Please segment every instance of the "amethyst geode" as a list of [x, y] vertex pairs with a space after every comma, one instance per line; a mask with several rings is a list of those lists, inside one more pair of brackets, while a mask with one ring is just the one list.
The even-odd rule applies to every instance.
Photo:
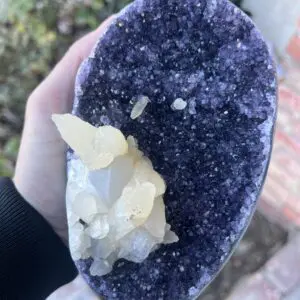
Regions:
[[[165, 198], [167, 221], [179, 237], [179, 242], [162, 246], [154, 252], [141, 264], [119, 260], [110, 274], [102, 277], [92, 277], [89, 273], [91, 259], [77, 261], [76, 265], [91, 287], [106, 299], [194, 299], [218, 272], [228, 258], [248, 225], [263, 183], [269, 161], [276, 110], [276, 83], [273, 64], [265, 42], [249, 18], [237, 8], [226, 0], [137, 0], [123, 10], [101, 38], [90, 57], [82, 64], [77, 77], [75, 102], [73, 113], [94, 125], [109, 124], [121, 129], [126, 136], [131, 135], [137, 138], [140, 148], [152, 161], [155, 168], [164, 178], [168, 187]], [[132, 100], [141, 95], [149, 96], [150, 102], [141, 116], [135, 120], [131, 120]], [[174, 111], [170, 106], [178, 97], [189, 103], [184, 110]]]

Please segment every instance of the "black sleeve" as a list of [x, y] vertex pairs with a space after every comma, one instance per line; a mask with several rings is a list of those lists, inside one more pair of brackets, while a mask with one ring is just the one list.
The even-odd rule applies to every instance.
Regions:
[[40, 214], [31, 207], [21, 196], [17, 191], [12, 181], [6, 177], [0, 180], [0, 300], [43, 300], [57, 288], [75, 278], [77, 273], [68, 249]]

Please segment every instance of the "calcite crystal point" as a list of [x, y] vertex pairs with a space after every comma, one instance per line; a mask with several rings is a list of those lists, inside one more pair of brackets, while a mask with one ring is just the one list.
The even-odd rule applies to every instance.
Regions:
[[114, 262], [121, 258], [140, 263], [146, 259], [150, 253], [158, 248], [161, 243], [169, 244], [178, 241], [176, 234], [170, 230], [170, 225], [166, 223], [163, 195], [166, 190], [164, 179], [153, 169], [151, 161], [140, 152], [136, 141], [131, 135], [128, 140], [129, 146], [121, 131], [111, 126], [101, 126], [97, 128], [69, 114], [63, 115], [53, 115], [52, 117], [62, 137], [78, 157], [70, 162], [69, 176], [66, 191], [66, 200], [68, 216], [69, 234], [69, 242], [71, 254], [74, 260], [92, 258], [93, 262], [90, 268], [90, 276], [102, 276], [107, 274], [112, 270]]
[[[127, 141], [129, 150], [137, 161], [142, 153], [151, 160], [154, 169], [164, 178], [167, 188], [163, 197], [166, 208], [166, 222], [180, 239], [177, 243], [163, 244], [141, 262], [135, 262], [146, 256], [141, 249], [140, 256], [128, 260], [131, 254], [122, 253], [123, 259], [118, 260], [108, 274], [103, 276], [95, 275], [99, 269], [110, 269], [108, 264], [87, 257], [75, 259], [76, 266], [91, 287], [105, 299], [133, 300], [152, 299], [195, 299], [223, 266], [247, 227], [263, 184], [269, 162], [276, 111], [277, 85], [273, 63], [266, 44], [250, 19], [229, 1], [223, 0], [136, 0], [118, 14], [113, 22], [102, 36], [89, 57], [83, 63], [77, 76], [73, 114], [94, 126], [111, 126], [120, 130], [127, 137], [131, 135], [138, 140], [138, 150], [134, 146], [135, 140]], [[138, 240], [148, 232], [152, 236], [161, 235], [159, 222], [165, 222], [162, 216], [156, 217], [157, 223], [145, 224], [132, 238]], [[106, 233], [105, 220], [100, 220], [91, 225], [90, 235], [103, 237]], [[69, 178], [73, 176], [77, 156], [70, 150], [68, 154]], [[123, 247], [142, 249], [149, 241], [142, 240], [136, 244], [128, 244], [126, 240]], [[95, 251], [108, 257], [109, 242]], [[154, 211], [162, 205], [160, 197], [157, 193]], [[172, 241], [174, 237], [169, 230], [164, 239]], [[142, 96], [149, 100], [135, 107]], [[77, 230], [79, 237], [83, 229], [79, 223]], [[117, 193], [117, 189], [107, 190], [110, 194]], [[131, 161], [123, 161], [119, 164], [130, 165]], [[69, 216], [73, 223], [77, 217]], [[101, 227], [101, 231], [93, 230]], [[108, 184], [104, 179], [103, 185]]]

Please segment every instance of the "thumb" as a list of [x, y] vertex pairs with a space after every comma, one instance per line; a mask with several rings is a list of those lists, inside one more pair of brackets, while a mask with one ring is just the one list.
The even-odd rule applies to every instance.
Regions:
[[65, 113], [70, 111], [73, 103], [75, 79], [79, 67], [83, 60], [87, 58], [96, 42], [113, 20], [115, 16], [111, 16], [105, 21], [94, 31], [88, 34], [73, 44], [65, 55], [48, 76], [31, 95], [29, 98], [28, 108], [37, 106], [44, 108], [44, 113]]
[[67, 284], [61, 287], [52, 293], [46, 300], [98, 300], [100, 299], [90, 288], [84, 280], [79, 274], [74, 280]]

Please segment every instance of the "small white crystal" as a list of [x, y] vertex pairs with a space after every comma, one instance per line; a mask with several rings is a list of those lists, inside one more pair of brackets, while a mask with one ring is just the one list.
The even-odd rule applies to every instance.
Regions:
[[172, 231], [170, 230], [168, 231], [167, 231], [164, 237], [164, 244], [170, 244], [176, 242], [180, 241], [179, 240], [178, 236]]
[[146, 259], [151, 251], [151, 250], [156, 243], [155, 239], [143, 228], [138, 228], [132, 232], [122, 239], [120, 241], [121, 248], [119, 254], [119, 258], [123, 258], [134, 262], [139, 263]]
[[112, 266], [114, 263], [118, 258], [117, 254], [116, 252], [112, 252], [106, 259]]
[[111, 226], [110, 228], [116, 242], [116, 243], [120, 242], [118, 241], [127, 234], [134, 230], [137, 226], [126, 216], [118, 216], [116, 219], [116, 213], [113, 209], [109, 216], [109, 218]]
[[169, 231], [171, 228], [170, 224], [166, 223], [165, 226], [165, 232]]
[[72, 226], [76, 224], [78, 221], [79, 223], [79, 217], [72, 212], [68, 213], [68, 222], [70, 226]]
[[121, 131], [111, 126], [104, 126], [97, 128], [70, 114], [65, 114], [63, 115], [53, 115], [52, 119], [56, 125], [62, 137], [87, 166], [90, 170], [105, 168], [113, 161], [115, 157], [128, 153], [128, 145], [124, 136]]
[[130, 114], [131, 119], [135, 119], [142, 115], [142, 114], [150, 100], [147, 96], [139, 96], [138, 99], [131, 112], [131, 116]]
[[140, 160], [143, 156], [143, 152], [138, 149], [138, 144], [136, 140], [133, 136], [128, 136], [127, 140], [128, 146], [128, 153], [132, 158], [134, 163], [135, 163]]
[[146, 159], [142, 158], [141, 160], [136, 163], [134, 173], [132, 180], [134, 182], [138, 181], [139, 182], [150, 182], [154, 185], [156, 189], [156, 193], [155, 197], [157, 197], [165, 193], [166, 188], [165, 183], [161, 176], [153, 169], [151, 162], [149, 163]]
[[92, 145], [97, 129], [93, 126], [70, 114], [66, 114], [62, 115], [55, 114], [52, 115], [52, 119], [56, 125], [62, 137], [72, 149], [80, 155], [84, 156], [88, 154], [91, 149]]
[[128, 155], [123, 155], [115, 159], [109, 167], [102, 169], [93, 171], [89, 173], [89, 178], [91, 182], [94, 186], [101, 199], [105, 202], [110, 208], [116, 200], [121, 196], [122, 191], [124, 187], [129, 181], [132, 176], [133, 172], [133, 159]]
[[102, 276], [107, 274], [112, 271], [112, 266], [106, 260], [98, 259], [94, 259], [94, 260], [90, 268], [90, 274], [93, 276]]
[[189, 112], [191, 115], [195, 115], [197, 113], [196, 108], [196, 103], [195, 99], [191, 99], [189, 102]]
[[81, 192], [76, 195], [76, 196], [72, 204], [72, 211], [81, 219], [88, 224], [91, 219], [97, 212], [97, 204], [96, 197], [86, 192]]
[[96, 197], [96, 203], [97, 209], [97, 213], [102, 214], [107, 214], [109, 210], [108, 207], [100, 197]]
[[90, 257], [91, 257], [91, 253], [90, 248], [85, 248], [85, 250], [81, 250], [81, 255], [80, 259], [86, 259]]
[[109, 229], [108, 216], [106, 215], [99, 215], [95, 217], [94, 218], [93, 220], [86, 229], [86, 233], [91, 237], [95, 239], [102, 239], [108, 235]]
[[151, 213], [149, 217], [145, 223], [144, 226], [153, 236], [163, 240], [165, 233], [166, 218], [165, 215], [165, 208], [162, 197], [159, 197], [155, 199], [153, 208]]
[[126, 140], [124, 136], [121, 131], [111, 126], [102, 126], [97, 129], [93, 143], [93, 147], [95, 151], [98, 155], [97, 160], [104, 157], [104, 155], [111, 155], [112, 159], [110, 162], [108, 159], [106, 164], [102, 160], [100, 165], [95, 165], [93, 169], [98, 169], [107, 167], [112, 161], [115, 157], [126, 154], [128, 151], [128, 145]]
[[81, 251], [79, 251], [71, 250], [71, 255], [74, 261], [78, 260], [82, 258], [82, 254]]
[[101, 153], [97, 155], [95, 154], [94, 154], [88, 157], [86, 156], [82, 158], [85, 163], [89, 168], [91, 170], [95, 170], [107, 167], [108, 166], [111, 164], [114, 158], [113, 154], [111, 153]]
[[79, 233], [77, 236], [74, 232], [74, 234], [70, 234], [69, 239], [69, 245], [71, 250], [71, 254], [79, 252], [81, 252], [80, 249], [82, 242], [82, 237]]
[[84, 232], [82, 235], [82, 242], [81, 249], [85, 250], [89, 248], [91, 245], [91, 238]]
[[84, 188], [80, 186], [75, 182], [71, 181], [69, 178], [68, 183], [66, 190], [66, 199], [69, 203], [73, 202], [78, 193], [84, 191]]
[[133, 148], [138, 149], [138, 145], [137, 141], [134, 137], [130, 135], [130, 136], [127, 137], [127, 141], [129, 148]]
[[184, 110], [186, 108], [187, 104], [188, 103], [181, 98], [176, 98], [178, 99], [175, 99], [171, 106], [172, 109], [175, 110]]
[[125, 217], [129, 221], [135, 224], [135, 226], [139, 226], [143, 224], [149, 216], [152, 210], [155, 197], [156, 189], [154, 185], [149, 182], [143, 183], [138, 183], [138, 181], [134, 187], [130, 186], [125, 187], [121, 196], [116, 203], [113, 209], [117, 218], [121, 217]]
[[70, 198], [74, 198], [74, 195], [80, 191], [85, 190], [87, 186], [88, 173], [88, 169], [87, 168], [83, 163], [81, 159], [77, 159], [73, 158], [69, 163], [68, 182], [67, 189], [67, 193], [69, 190], [70, 196]]
[[94, 239], [92, 240], [91, 251], [93, 257], [106, 259], [115, 249], [117, 245], [117, 244], [112, 241], [109, 237], [105, 237], [104, 239], [98, 240]]
[[112, 228], [116, 240], [120, 239], [124, 236], [129, 233], [137, 227], [142, 225], [146, 221], [152, 210], [155, 196], [155, 189], [154, 185], [148, 182], [146, 183], [142, 183], [136, 182], [136, 186], [129, 186], [125, 187], [121, 196], [113, 207], [110, 213], [109, 218], [112, 224]]
[[69, 234], [69, 247], [70, 245], [71, 254], [74, 260], [77, 260], [81, 258], [79, 257], [78, 259], [78, 253], [80, 253], [82, 258], [82, 256], [91, 245], [91, 241], [89, 237], [85, 234], [83, 225], [77, 222], [74, 226], [70, 227]]

